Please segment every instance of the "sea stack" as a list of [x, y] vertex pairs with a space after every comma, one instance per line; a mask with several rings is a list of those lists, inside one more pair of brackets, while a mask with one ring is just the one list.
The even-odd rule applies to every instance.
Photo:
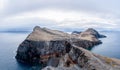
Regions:
[[19, 62], [33, 64], [41, 64], [43, 69], [42, 70], [78, 70], [108, 70], [112, 69], [115, 70], [120, 69], [120, 65], [119, 60], [106, 57], [102, 56], [92, 53], [86, 49], [90, 48], [94, 46], [103, 43], [98, 39], [104, 36], [102, 35], [100, 35], [96, 30], [92, 29], [91, 28], [77, 35], [71, 34], [66, 33], [61, 31], [48, 29], [49, 28], [42, 28], [38, 26], [36, 26], [33, 30], [28, 36], [19, 46], [17, 50], [16, 58]]

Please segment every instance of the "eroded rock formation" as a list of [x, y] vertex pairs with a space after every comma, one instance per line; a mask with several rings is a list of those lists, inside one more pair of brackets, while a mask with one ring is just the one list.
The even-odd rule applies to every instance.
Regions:
[[[120, 65], [119, 63], [120, 61], [116, 59], [109, 58], [94, 54], [89, 51], [86, 50], [84, 50], [89, 48], [102, 43], [100, 40], [97, 39], [100, 37], [96, 36], [96, 33], [92, 32], [92, 30], [91, 29], [89, 33], [89, 30], [85, 31], [85, 34], [87, 31], [87, 37], [88, 35], [89, 39], [86, 38], [81, 38], [81, 32], [78, 36], [65, 33], [60, 31], [47, 29], [48, 28], [41, 28], [38, 26], [37, 26], [32, 30], [34, 31], [30, 34], [28, 36], [19, 46], [17, 51], [16, 58], [19, 61], [24, 63], [37, 64], [41, 64], [43, 68], [43, 70], [108, 70], [113, 69], [115, 70], [120, 69], [119, 66]], [[97, 34], [99, 34], [98, 31]], [[84, 37], [84, 33], [83, 36]]]
[[47, 69], [52, 70], [120, 70], [120, 60], [115, 59], [106, 57], [92, 53], [91, 52], [80, 47], [74, 46], [73, 44], [73, 47], [69, 53], [64, 55], [64, 56], [61, 57], [59, 63], [57, 67], [52, 66], [48, 66], [41, 70], [49, 70]]

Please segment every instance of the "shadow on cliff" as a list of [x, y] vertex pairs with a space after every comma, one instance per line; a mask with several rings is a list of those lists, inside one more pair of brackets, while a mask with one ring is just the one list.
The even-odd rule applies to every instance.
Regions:
[[102, 41], [101, 43], [92, 47], [88, 47], [87, 50], [92, 51], [96, 46], [97, 48], [97, 46], [102, 44]]
[[23, 62], [16, 61], [17, 66], [18, 64], [17, 70], [41, 70], [41, 68], [42, 68], [40, 64], [35, 65], [26, 63], [21, 63]]

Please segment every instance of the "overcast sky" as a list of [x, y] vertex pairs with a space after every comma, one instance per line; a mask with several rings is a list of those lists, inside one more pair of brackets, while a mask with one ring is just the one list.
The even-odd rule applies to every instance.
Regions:
[[67, 31], [67, 30], [70, 31], [77, 29], [95, 28], [101, 30], [120, 30], [120, 0], [0, 0], [0, 30], [14, 29], [12, 30], [18, 29], [31, 30], [34, 26], [38, 25], [42, 27], [46, 27], [56, 29], [61, 29]]

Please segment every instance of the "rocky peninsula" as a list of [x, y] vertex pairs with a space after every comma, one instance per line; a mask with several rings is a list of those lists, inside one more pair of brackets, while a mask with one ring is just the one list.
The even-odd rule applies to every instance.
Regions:
[[36, 26], [33, 30], [33, 32], [29, 34], [27, 38], [20, 44], [17, 50], [16, 58], [19, 62], [33, 64], [41, 64], [42, 68], [42, 70], [120, 70], [120, 60], [114, 58], [110, 58], [93, 53], [87, 50], [88, 48], [92, 48], [93, 46], [98, 45], [102, 43], [99, 39], [99, 38], [103, 38], [107, 36], [105, 36], [100, 34], [95, 30], [93, 28], [89, 28], [85, 31], [81, 32], [78, 32], [70, 34], [60, 31], [56, 30], [52, 30], [47, 28], [42, 28], [38, 26]]

